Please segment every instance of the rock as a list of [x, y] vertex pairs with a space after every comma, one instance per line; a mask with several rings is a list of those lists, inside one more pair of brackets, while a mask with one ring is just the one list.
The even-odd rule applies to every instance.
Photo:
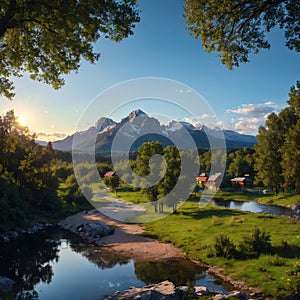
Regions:
[[114, 232], [114, 228], [110, 226], [105, 224], [95, 223], [86, 223], [88, 224], [81, 225], [77, 227], [77, 233], [78, 233], [82, 236], [88, 239], [98, 238], [112, 234]]
[[232, 292], [225, 298], [230, 299], [231, 299], [231, 297], [235, 299], [247, 300], [248, 298], [248, 297], [245, 293], [238, 291], [234, 291]]
[[198, 296], [203, 296], [209, 294], [210, 292], [206, 286], [195, 286], [195, 294]]
[[291, 204], [291, 209], [294, 211], [300, 211], [300, 205], [294, 204], [292, 206]]
[[15, 283], [15, 281], [7, 277], [4, 277], [0, 276], [0, 292], [2, 293], [6, 293], [10, 292]]
[[1, 235], [1, 241], [4, 243], [6, 243], [10, 241], [10, 237], [8, 235], [4, 234], [5, 235]]
[[179, 300], [179, 299], [175, 292], [175, 287], [173, 283], [168, 281], [165, 281], [160, 283], [147, 286], [140, 288], [136, 288], [134, 287], [125, 291], [122, 293], [115, 294], [111, 296], [106, 297], [105, 299], [114, 300], [128, 300], [133, 299], [148, 300], [152, 300], [157, 299], [166, 300], [170, 299]]
[[214, 300], [226, 300], [226, 296], [222, 294], [218, 294], [214, 296], [213, 299]]
[[10, 231], [6, 233], [7, 235], [13, 239], [18, 239], [19, 237], [19, 236], [18, 232], [14, 231]]

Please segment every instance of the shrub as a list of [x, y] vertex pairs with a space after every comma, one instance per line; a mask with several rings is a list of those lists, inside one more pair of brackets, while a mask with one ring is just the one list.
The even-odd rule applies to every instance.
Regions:
[[268, 259], [268, 263], [269, 265], [278, 266], [284, 266], [285, 264], [284, 260], [277, 254], [275, 254], [275, 255], [271, 257]]
[[233, 242], [229, 237], [223, 234], [221, 234], [216, 237], [214, 247], [216, 256], [219, 257], [231, 258], [235, 257], [237, 251], [236, 250], [236, 246]]
[[212, 218], [211, 223], [214, 225], [222, 225], [223, 223], [223, 221], [220, 217], [216, 216], [213, 215]]
[[233, 216], [228, 220], [228, 225], [234, 225], [244, 223], [245, 219], [244, 218], [240, 218]]
[[295, 294], [299, 292], [300, 290], [300, 263], [298, 262], [296, 262], [289, 270], [287, 273], [288, 278], [287, 279], [286, 286], [286, 290], [292, 294]]
[[240, 243], [240, 248], [242, 252], [247, 253], [245, 252], [261, 254], [262, 253], [271, 253], [272, 251], [272, 245], [270, 241], [270, 234], [265, 232], [265, 230], [260, 230], [259, 228], [255, 228], [252, 233], [248, 234], [250, 235], [245, 235], [241, 244]]

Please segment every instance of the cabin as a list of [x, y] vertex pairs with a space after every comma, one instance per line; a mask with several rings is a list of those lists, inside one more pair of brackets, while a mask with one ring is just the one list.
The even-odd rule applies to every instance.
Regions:
[[222, 177], [222, 173], [215, 173], [215, 174], [210, 176], [207, 181], [206, 185], [208, 189], [213, 190], [217, 190], [219, 187], [222, 181], [223, 175]]
[[206, 184], [207, 181], [209, 177], [208, 173], [203, 172], [203, 173], [200, 174], [196, 179], [197, 179], [197, 183], [200, 184]]
[[231, 179], [231, 185], [232, 187], [241, 188], [249, 188], [253, 187], [253, 180], [248, 176], [250, 175], [246, 174], [242, 177], [236, 177]]
[[109, 171], [105, 173], [104, 176], [105, 177], [113, 177], [117, 176], [117, 175], [116, 171]]

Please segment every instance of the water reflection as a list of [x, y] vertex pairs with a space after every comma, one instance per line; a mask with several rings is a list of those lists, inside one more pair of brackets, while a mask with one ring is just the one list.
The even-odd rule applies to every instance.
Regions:
[[273, 215], [284, 216], [293, 216], [297, 214], [290, 209], [283, 207], [273, 205], [269, 205], [263, 204], [253, 201], [242, 201], [228, 200], [214, 199], [210, 202], [218, 207], [222, 207], [227, 208], [234, 209], [256, 213], [264, 213]]
[[148, 284], [154, 283], [158, 283], [165, 280], [168, 280], [172, 282], [177, 286], [185, 285], [189, 282], [194, 282], [195, 278], [195, 274], [201, 274], [205, 269], [196, 264], [190, 261], [184, 260], [175, 260], [177, 261], [159, 262], [135, 262], [135, 272], [138, 279]]
[[9, 277], [17, 282], [14, 291], [9, 295], [9, 299], [38, 299], [42, 300], [63, 299], [81, 300], [86, 299], [102, 299], [106, 295], [112, 294], [118, 290], [122, 291], [127, 289], [131, 286], [141, 287], [145, 285], [167, 280], [173, 281], [175, 285], [185, 285], [189, 282], [194, 283], [203, 280], [215, 281], [203, 272], [203, 268], [188, 260], [179, 260], [168, 262], [135, 262], [119, 255], [105, 252], [97, 247], [84, 244], [78, 237], [62, 231], [48, 231], [14, 241], [0, 247], [0, 276]]
[[59, 258], [58, 251], [59, 253], [58, 245], [54, 240], [38, 239], [34, 237], [30, 237], [29, 239], [21, 239], [17, 241], [13, 241], [3, 247], [0, 248], [0, 255], [1, 259], [0, 272], [1, 276], [8, 277], [16, 281], [18, 287], [22, 290], [31, 290], [37, 283], [41, 282], [50, 283], [53, 275], [53, 270], [49, 263], [53, 261], [58, 262]]

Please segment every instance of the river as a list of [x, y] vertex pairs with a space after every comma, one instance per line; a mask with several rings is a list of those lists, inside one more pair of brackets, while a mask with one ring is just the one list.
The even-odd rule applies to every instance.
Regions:
[[166, 280], [172, 281], [176, 286], [185, 285], [189, 282], [199, 285], [204, 285], [215, 292], [227, 293], [228, 289], [215, 279], [206, 273], [204, 268], [188, 260], [183, 260], [160, 262], [139, 262], [103, 251], [98, 247], [84, 245], [77, 236], [61, 230], [47, 230], [47, 231], [24, 237], [1, 246], [0, 251], [1, 262], [0, 267], [0, 276], [8, 277], [16, 281], [16, 286], [12, 294], [12, 299], [69, 300], [85, 300], [102, 299], [106, 295], [110, 295], [117, 291], [122, 291], [127, 289], [131, 286], [141, 287], [150, 284]]
[[218, 207], [228, 208], [256, 213], [262, 213], [280, 216], [299, 216], [299, 214], [298, 214], [292, 210], [284, 207], [279, 206], [262, 204], [254, 201], [242, 201], [230, 200], [214, 199], [210, 202]]

